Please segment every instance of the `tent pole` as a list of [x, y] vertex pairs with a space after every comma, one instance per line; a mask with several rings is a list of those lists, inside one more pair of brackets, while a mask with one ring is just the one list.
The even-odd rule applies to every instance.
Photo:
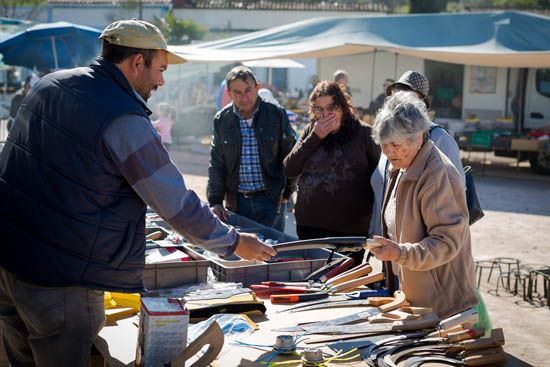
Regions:
[[373, 52], [373, 59], [371, 73], [371, 82], [370, 99], [373, 100], [374, 98], [373, 94], [374, 84], [374, 79], [375, 67], [376, 51], [377, 53], [376, 47]]
[[397, 80], [397, 76], [398, 62], [398, 58], [399, 54], [398, 53], [394, 53], [395, 57], [394, 75], [393, 78], [395, 80]]
[[58, 64], [57, 51], [56, 53], [55, 38], [52, 36], [50, 37], [52, 48], [54, 60], [55, 69], [58, 70], [59, 68]]
[[506, 71], [507, 71], [506, 78], [506, 83], [505, 102], [505, 115], [503, 116], [508, 117], [509, 115], [509, 101], [510, 95], [509, 97], [510, 91], [509, 92], [510, 78], [510, 67], [508, 67]]

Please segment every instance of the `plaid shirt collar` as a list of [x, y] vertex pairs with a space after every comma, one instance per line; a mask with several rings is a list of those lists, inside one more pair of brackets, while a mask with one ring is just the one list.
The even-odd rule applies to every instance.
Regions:
[[[239, 112], [234, 103], [232, 105], [233, 111], [237, 116], [239, 119], [240, 120], [247, 120], [247, 118], [246, 118]], [[261, 99], [262, 98], [258, 97], [257, 104], [252, 116], [252, 118], [253, 120], [255, 116], [259, 109], [261, 101]]]

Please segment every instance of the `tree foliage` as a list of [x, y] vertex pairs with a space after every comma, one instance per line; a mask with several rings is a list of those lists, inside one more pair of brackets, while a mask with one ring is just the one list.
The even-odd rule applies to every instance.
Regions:
[[410, 0], [410, 13], [437, 13], [445, 11], [447, 6], [447, 0], [433, 0], [429, 1], [421, 0]]
[[179, 19], [174, 15], [173, 11], [169, 11], [164, 18], [154, 17], [153, 23], [161, 30], [169, 44], [178, 45], [190, 43], [193, 40], [200, 40], [204, 38], [208, 30], [206, 27], [196, 24], [193, 20], [187, 19]]
[[42, 5], [44, 4], [44, 0], [0, 0], [0, 17], [19, 19], [34, 20], [38, 14], [42, 9]]

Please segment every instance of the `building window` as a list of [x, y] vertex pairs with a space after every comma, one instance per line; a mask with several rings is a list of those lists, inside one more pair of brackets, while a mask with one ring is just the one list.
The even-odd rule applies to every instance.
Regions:
[[425, 60], [425, 75], [428, 77], [430, 86], [429, 96], [430, 100], [430, 110], [435, 111], [435, 118], [462, 118], [463, 83], [464, 67], [463, 65], [440, 62], [428, 60]]
[[537, 69], [536, 74], [536, 89], [538, 93], [547, 97], [550, 97], [550, 69]]

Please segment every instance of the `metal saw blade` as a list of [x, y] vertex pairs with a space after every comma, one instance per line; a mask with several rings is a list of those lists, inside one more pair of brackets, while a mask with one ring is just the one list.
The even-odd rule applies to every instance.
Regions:
[[350, 300], [348, 299], [344, 301], [335, 301], [327, 302], [320, 304], [312, 305], [297, 309], [291, 311], [291, 313], [300, 312], [310, 310], [329, 308], [349, 307], [366, 306], [370, 306], [369, 299], [355, 300]]
[[343, 325], [363, 320], [363, 321], [367, 321], [369, 317], [382, 313], [375, 307], [373, 307], [355, 314], [350, 315], [331, 320], [310, 323], [306, 324], [283, 328], [274, 329], [271, 331], [286, 332], [302, 332], [306, 330], [305, 327], [334, 327], [338, 328], [339, 325]]

